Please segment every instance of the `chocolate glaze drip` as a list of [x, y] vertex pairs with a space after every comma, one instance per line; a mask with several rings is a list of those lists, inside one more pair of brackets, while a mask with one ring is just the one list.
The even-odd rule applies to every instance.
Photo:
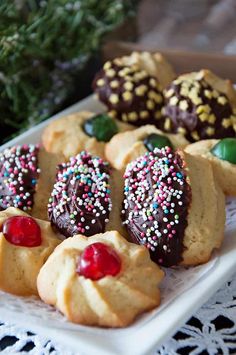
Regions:
[[110, 197], [109, 176], [108, 163], [97, 157], [92, 157], [88, 152], [83, 152], [74, 157], [67, 163], [59, 164], [55, 183], [48, 206], [48, 216], [54, 226], [66, 237], [70, 237], [76, 234], [82, 234], [88, 236], [105, 232], [105, 225], [108, 221], [110, 211], [112, 206]]
[[145, 124], [156, 124], [156, 122], [161, 116], [161, 110], [163, 106], [163, 95], [158, 82], [156, 78], [151, 76], [145, 71], [137, 67], [137, 65], [125, 66], [118, 61], [120, 60], [113, 60], [115, 61], [106, 63], [103, 69], [98, 72], [93, 82], [93, 90], [97, 93], [99, 98], [107, 107], [114, 117], [126, 122], [129, 122], [137, 126]]
[[166, 266], [171, 266], [179, 264], [182, 259], [182, 255], [184, 248], [183, 242], [185, 230], [187, 223], [188, 210], [191, 202], [191, 188], [187, 181], [187, 177], [182, 158], [178, 153], [175, 153], [168, 147], [160, 149], [156, 149], [152, 152], [147, 153], [135, 161], [128, 165], [124, 176], [125, 180], [123, 208], [122, 213], [122, 217], [129, 233], [134, 242], [145, 246], [149, 249], [152, 260], [161, 265]]
[[[194, 82], [189, 86], [187, 95], [180, 94], [185, 81], [179, 84], [175, 84], [175, 81], [170, 85], [166, 91], [166, 93], [172, 89], [173, 93], [171, 96], [165, 98], [166, 103], [163, 112], [163, 116], [170, 118], [170, 124], [168, 129], [164, 123], [165, 119], [159, 121], [159, 128], [167, 132], [178, 133], [180, 126], [186, 130], [185, 137], [191, 142], [202, 139], [218, 139], [226, 137], [235, 137], [235, 132], [233, 128], [233, 124], [225, 124], [223, 120], [226, 119], [230, 119], [233, 115], [233, 109], [226, 95], [214, 89], [203, 79]], [[197, 112], [198, 106], [209, 106], [209, 112], [203, 110], [203, 111]], [[196, 99], [195, 104], [189, 94], [193, 88], [196, 94]], [[181, 109], [179, 103], [186, 100], [188, 108], [185, 110]], [[177, 104], [170, 104], [171, 100], [174, 96], [177, 100]], [[205, 119], [200, 117], [205, 113], [207, 117]], [[223, 99], [222, 103], [218, 102], [219, 97]], [[197, 105], [196, 102], [200, 102]], [[191, 132], [196, 132], [195, 134]]]
[[25, 145], [8, 148], [0, 153], [0, 210], [3, 210], [9, 207], [14, 207], [26, 211], [31, 210], [33, 205], [33, 199], [40, 170], [38, 167], [38, 155], [39, 147], [34, 145], [26, 145]]

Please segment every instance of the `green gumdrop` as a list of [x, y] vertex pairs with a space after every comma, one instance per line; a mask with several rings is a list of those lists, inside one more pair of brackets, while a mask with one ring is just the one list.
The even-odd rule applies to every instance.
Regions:
[[229, 162], [233, 164], [236, 164], [236, 138], [226, 138], [221, 140], [211, 149], [211, 153], [218, 158]]
[[167, 146], [173, 149], [173, 146], [171, 142], [168, 137], [154, 133], [153, 133], [149, 135], [144, 139], [144, 144], [148, 151], [152, 151], [156, 148], [158, 148], [160, 149], [166, 146]]
[[85, 121], [83, 128], [85, 132], [88, 136], [94, 137], [99, 141], [108, 142], [117, 132], [118, 134], [118, 127], [116, 123], [112, 118], [105, 114], [99, 114]]

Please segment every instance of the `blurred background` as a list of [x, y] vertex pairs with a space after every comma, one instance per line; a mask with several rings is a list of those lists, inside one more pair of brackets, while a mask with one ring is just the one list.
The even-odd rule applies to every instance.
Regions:
[[184, 53], [188, 52], [211, 53], [223, 53], [235, 60], [236, 52], [236, 0], [88, 0], [1, 0], [0, 5], [0, 142], [4, 142], [17, 134], [47, 118], [91, 93], [91, 82], [96, 72], [105, 58], [114, 55], [114, 49], [119, 48], [121, 42], [132, 42], [151, 50], [178, 50]]

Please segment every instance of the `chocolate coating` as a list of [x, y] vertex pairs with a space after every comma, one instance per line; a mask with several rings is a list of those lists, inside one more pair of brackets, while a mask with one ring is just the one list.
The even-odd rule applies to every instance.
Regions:
[[149, 75], [145, 70], [141, 70], [137, 65], [124, 66], [120, 60], [116, 59], [112, 62], [108, 62], [104, 65], [103, 69], [98, 72], [93, 82], [93, 89], [97, 94], [100, 101], [106, 105], [112, 116], [125, 122], [129, 122], [137, 126], [145, 124], [155, 124], [161, 118], [161, 110], [163, 106], [163, 95], [158, 82], [156, 78]]
[[26, 211], [31, 210], [33, 205], [33, 199], [37, 182], [39, 176], [40, 170], [38, 167], [38, 155], [39, 147], [36, 145], [26, 145], [16, 146], [6, 149], [0, 153], [0, 210], [3, 210], [9, 207], [14, 207]]
[[159, 128], [167, 132], [176, 133], [183, 133], [187, 139], [191, 142], [197, 141], [203, 139], [207, 139], [214, 138], [218, 139], [226, 137], [235, 137], [235, 132], [233, 126], [233, 122], [232, 118], [235, 117], [233, 109], [227, 96], [210, 86], [203, 77], [201, 80], [191, 79], [190, 74], [188, 79], [186, 74], [174, 80], [165, 92], [165, 106], [163, 110], [163, 115], [165, 118], [160, 121]]
[[101, 158], [93, 157], [88, 152], [82, 152], [75, 157], [72, 157], [68, 163], [59, 164], [55, 183], [48, 206], [48, 215], [51, 222], [65, 237], [70, 237], [76, 234], [82, 234], [88, 236], [105, 232], [105, 225], [108, 221], [110, 211], [112, 206], [110, 197], [109, 176], [108, 163], [104, 162]]
[[182, 259], [182, 254], [184, 250], [183, 240], [187, 221], [188, 212], [191, 201], [191, 188], [187, 181], [187, 177], [183, 161], [180, 155], [172, 150], [168, 147], [160, 149], [156, 149], [152, 152], [146, 153], [144, 156], [140, 157], [128, 165], [124, 176], [125, 180], [123, 208], [122, 217], [129, 233], [134, 242], [145, 246], [149, 249], [152, 260], [161, 265], [166, 266], [171, 266], [179, 264]]

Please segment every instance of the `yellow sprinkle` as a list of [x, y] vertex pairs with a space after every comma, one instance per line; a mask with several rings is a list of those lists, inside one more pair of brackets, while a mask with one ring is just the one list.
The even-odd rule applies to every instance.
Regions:
[[111, 68], [111, 62], [109, 61], [105, 63], [103, 67], [104, 70], [107, 70]]
[[138, 86], [136, 89], [135, 87], [135, 91], [136, 95], [141, 96], [143, 96], [147, 90], [147, 86], [143, 85]]
[[205, 112], [205, 105], [201, 105], [197, 107], [196, 112], [197, 114], [201, 114], [201, 113]]
[[217, 102], [222, 105], [224, 105], [228, 102], [227, 101], [226, 97], [222, 96], [220, 96], [217, 98]]
[[119, 98], [117, 94], [111, 94], [109, 98], [109, 101], [113, 104], [117, 104], [119, 102]]
[[196, 105], [198, 105], [202, 104], [202, 99], [200, 97], [196, 96], [195, 98], [195, 96], [191, 98], [193, 103]]
[[122, 114], [122, 120], [125, 122], [129, 121], [128, 120], [127, 114]]
[[208, 127], [206, 130], [206, 134], [209, 136], [211, 136], [215, 134], [215, 128], [211, 127]]
[[231, 118], [226, 118], [222, 120], [222, 125], [224, 128], [228, 128], [232, 125], [232, 121]]
[[140, 71], [142, 72], [139, 72], [134, 75], [134, 79], [138, 81], [138, 80], [142, 80], [146, 78], [147, 77], [147, 73], [144, 71]]
[[185, 100], [183, 100], [179, 102], [179, 108], [184, 111], [186, 111], [188, 108], [188, 102]]
[[97, 82], [97, 86], [101, 87], [102, 86], [106, 83], [105, 82], [103, 79], [99, 79]]
[[185, 135], [186, 133], [186, 129], [183, 127], [178, 127], [177, 133], [178, 132], [180, 134]]
[[189, 90], [185, 88], [181, 88], [180, 92], [181, 96], [185, 96], [184, 97], [188, 96], [189, 92]]
[[201, 139], [200, 138], [199, 135], [197, 131], [193, 131], [191, 134], [192, 138], [197, 141]]
[[172, 88], [170, 89], [165, 92], [165, 96], [168, 98], [169, 98], [174, 94], [174, 90]]
[[204, 89], [204, 93], [205, 97], [207, 97], [209, 99], [213, 98], [212, 97], [212, 92], [211, 91], [206, 89], [205, 91]]
[[178, 98], [174, 96], [170, 98], [172, 99], [169, 100], [169, 104], [173, 106], [175, 106], [178, 102]]
[[114, 110], [110, 111], [109, 112], [109, 116], [111, 116], [113, 118], [117, 117], [116, 116], [116, 111]]
[[152, 78], [149, 80], [150, 86], [153, 86], [151, 87], [156, 88], [157, 87], [157, 83], [156, 79]]
[[140, 113], [140, 117], [143, 119], [147, 118], [148, 116], [149, 118], [149, 112], [147, 111], [141, 111]]
[[119, 86], [119, 82], [116, 80], [114, 80], [110, 82], [111, 89], [112, 88], [118, 88]]
[[207, 121], [208, 121], [208, 119], [209, 115], [206, 113], [201, 113], [199, 116], [200, 121], [204, 122]]
[[154, 109], [155, 105], [154, 101], [151, 100], [147, 100], [147, 101], [146, 105], [149, 110], [150, 110]]
[[208, 122], [212, 124], [214, 124], [216, 120], [216, 118], [214, 114], [210, 114], [208, 118]]
[[137, 113], [136, 112], [132, 112], [128, 114], [128, 117], [130, 121], [136, 121], [138, 117]]
[[115, 60], [114, 58], [114, 64], [118, 65], [119, 66], [123, 65], [123, 63], [121, 59], [120, 58], [116, 58]]
[[124, 86], [124, 89], [129, 91], [133, 90], [133, 86], [134, 86], [132, 82], [128, 81], [126, 82], [125, 82], [123, 86]]
[[218, 91], [214, 89], [212, 93], [212, 94], [214, 98], [218, 98], [219, 94], [219, 92]]
[[170, 118], [166, 118], [165, 120], [164, 127], [165, 130], [170, 130], [171, 126], [171, 122]]
[[106, 75], [109, 77], [114, 77], [115, 75], [115, 70], [113, 69], [109, 69], [106, 71]]
[[128, 101], [132, 99], [133, 98], [133, 94], [129, 91], [125, 91], [122, 95], [122, 96], [124, 100], [124, 101]]
[[163, 116], [162, 115], [161, 111], [156, 111], [154, 115], [155, 119], [159, 119]]

